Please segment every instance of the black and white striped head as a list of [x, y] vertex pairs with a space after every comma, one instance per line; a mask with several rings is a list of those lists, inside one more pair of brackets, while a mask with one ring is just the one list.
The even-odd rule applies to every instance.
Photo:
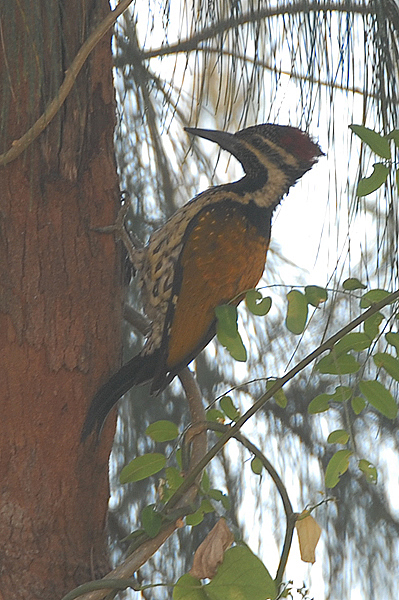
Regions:
[[217, 143], [222, 148], [234, 155], [241, 164], [248, 180], [256, 180], [264, 185], [269, 180], [283, 175], [288, 189], [292, 185], [309, 170], [323, 153], [318, 144], [305, 132], [291, 126], [285, 126], [267, 123], [250, 127], [233, 134], [225, 132], [193, 128], [186, 128], [187, 132]]

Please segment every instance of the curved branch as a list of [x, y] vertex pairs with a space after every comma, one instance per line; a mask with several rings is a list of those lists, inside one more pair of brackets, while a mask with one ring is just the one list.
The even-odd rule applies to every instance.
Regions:
[[5, 153], [0, 156], [0, 166], [5, 166], [17, 158], [43, 131], [55, 116], [63, 104], [70, 92], [80, 71], [89, 55], [104, 35], [114, 24], [117, 19], [126, 9], [133, 0], [121, 0], [117, 7], [108, 14], [93, 32], [82, 46], [70, 66], [66, 71], [64, 80], [56, 96], [50, 103], [44, 112], [34, 124], [21, 138], [13, 141], [10, 149]]
[[143, 60], [177, 53], [195, 51], [200, 43], [212, 38], [229, 30], [245, 24], [252, 23], [268, 18], [285, 15], [294, 15], [302, 13], [319, 12], [344, 12], [353, 14], [368, 15], [377, 14], [371, 5], [351, 5], [350, 8], [345, 4], [339, 4], [335, 2], [328, 2], [322, 3], [316, 2], [310, 3], [306, 0], [303, 0], [292, 5], [285, 5], [279, 8], [265, 8], [258, 11], [253, 11], [244, 14], [239, 17], [222, 20], [187, 39], [168, 46], [162, 46], [156, 49], [142, 52], [141, 57]]
[[[275, 580], [277, 587], [281, 584], [282, 579], [286, 566], [292, 542], [293, 533], [297, 515], [294, 511], [286, 488], [279, 475], [265, 455], [247, 438], [239, 432], [232, 436], [243, 445], [262, 462], [262, 464], [272, 479], [276, 487], [281, 498], [286, 516], [286, 531]], [[225, 432], [227, 427], [221, 424], [208, 422], [206, 425], [207, 429], [223, 432]]]

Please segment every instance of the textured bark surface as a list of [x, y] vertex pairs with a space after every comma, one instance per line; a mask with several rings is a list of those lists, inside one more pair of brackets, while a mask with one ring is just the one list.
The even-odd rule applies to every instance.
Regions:
[[[79, 76], [76, 86], [55, 120], [21, 157], [0, 170], [0, 394], [2, 411], [0, 445], [0, 536], [2, 543], [0, 578], [0, 599], [55, 600], [80, 583], [102, 574], [107, 568], [105, 521], [108, 501], [107, 465], [115, 425], [109, 420], [97, 449], [89, 442], [83, 447], [79, 442], [82, 424], [92, 395], [120, 363], [121, 292], [120, 253], [112, 236], [99, 234], [92, 228], [112, 224], [118, 211], [118, 190], [113, 148], [114, 106], [110, 36], [106, 36], [93, 52]], [[63, 3], [53, 0], [10, 2], [2, 0], [0, 71], [3, 114], [1, 152], [26, 131], [53, 96], [67, 67], [95, 24], [110, 10], [107, 1], [71, 0]], [[39, 28], [43, 44], [37, 43]]]

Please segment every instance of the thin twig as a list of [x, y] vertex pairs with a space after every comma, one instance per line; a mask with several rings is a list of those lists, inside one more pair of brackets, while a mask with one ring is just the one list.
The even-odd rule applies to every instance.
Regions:
[[57, 95], [50, 103], [44, 112], [34, 124], [21, 138], [13, 141], [10, 149], [5, 153], [0, 156], [0, 166], [4, 166], [14, 160], [40, 135], [55, 116], [63, 104], [70, 92], [80, 71], [89, 55], [104, 35], [114, 24], [117, 19], [126, 9], [133, 0], [121, 0], [117, 7], [108, 14], [93, 32], [82, 46], [70, 66], [66, 71], [64, 80], [58, 91]]

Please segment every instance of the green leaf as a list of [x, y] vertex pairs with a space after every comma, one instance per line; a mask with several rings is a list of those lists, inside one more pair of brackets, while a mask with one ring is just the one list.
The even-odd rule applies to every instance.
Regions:
[[350, 125], [349, 128], [364, 142], [369, 146], [371, 150], [381, 157], [389, 160], [391, 158], [391, 154], [389, 142], [387, 138], [379, 134], [373, 130], [366, 127], [362, 125]]
[[384, 352], [379, 352], [381, 353], [377, 353], [372, 357], [377, 367], [383, 367], [388, 374], [397, 381], [399, 381], [399, 360], [388, 353]]
[[337, 386], [334, 392], [331, 396], [331, 400], [335, 401], [336, 402], [344, 402], [350, 399], [352, 395], [352, 390], [350, 387], [346, 386]]
[[196, 526], [202, 522], [204, 518], [204, 514], [203, 510], [199, 509], [197, 511], [191, 514], [186, 516], [185, 521], [186, 521], [186, 525], [191, 526]]
[[247, 309], [255, 315], [260, 316], [265, 316], [270, 310], [272, 303], [272, 298], [268, 297], [263, 298], [262, 294], [257, 290], [253, 289], [248, 291], [245, 298]]
[[169, 489], [173, 494], [180, 486], [183, 483], [184, 479], [180, 473], [180, 471], [175, 467], [166, 467], [165, 472], [165, 476]]
[[231, 502], [230, 498], [227, 494], [223, 494], [222, 496], [221, 503], [224, 509], [227, 511], [231, 510]]
[[[284, 388], [280, 388], [273, 396], [274, 400], [275, 400], [276, 404], [282, 408], [286, 408], [287, 404], [287, 398], [283, 389]], [[269, 390], [275, 384], [276, 380], [277, 379], [269, 379], [266, 384], [266, 390]]]
[[316, 414], [327, 411], [330, 408], [329, 403], [331, 396], [328, 394], [324, 393], [317, 396], [309, 403], [308, 408], [308, 414]]
[[141, 519], [143, 527], [146, 533], [152, 538], [156, 537], [160, 530], [162, 523], [162, 516], [156, 511], [154, 503], [147, 506], [142, 510], [141, 515]]
[[384, 319], [384, 314], [377, 312], [364, 321], [363, 326], [365, 334], [372, 340], [376, 338], [379, 333], [379, 327], [381, 323]]
[[385, 338], [388, 344], [389, 344], [395, 347], [397, 353], [399, 356], [399, 333], [395, 332], [389, 332], [385, 334]]
[[343, 289], [349, 291], [353, 291], [359, 289], [366, 289], [367, 286], [362, 283], [356, 278], [347, 278], [343, 283]]
[[320, 394], [310, 402], [309, 401], [308, 412], [311, 415], [316, 415], [317, 413], [324, 412], [330, 408], [329, 402], [331, 398], [330, 394]]
[[200, 581], [196, 579], [189, 574], [186, 574], [179, 578], [175, 585], [173, 589], [173, 600], [209, 600]]
[[209, 499], [203, 499], [201, 503], [200, 508], [203, 512], [205, 514], [211, 513], [215, 512], [215, 509]]
[[208, 494], [210, 498], [221, 503], [226, 510], [229, 510], [231, 507], [231, 503], [229, 497], [221, 492], [220, 490], [216, 489], [211, 489]]
[[390, 419], [396, 418], [398, 411], [398, 407], [395, 400], [391, 394], [379, 381], [373, 380], [363, 381], [365, 380], [359, 382], [359, 389], [371, 405], [385, 416]]
[[346, 430], [340, 429], [334, 431], [330, 433], [327, 439], [327, 442], [333, 444], [340, 444], [344, 445], [348, 442], [349, 438], [349, 435]]
[[120, 482], [123, 484], [142, 480], [162, 470], [166, 464], [166, 458], [163, 454], [155, 453], [150, 453], [135, 458], [127, 465], [122, 470], [120, 476]]
[[217, 331], [222, 331], [226, 336], [230, 337], [234, 337], [238, 331], [237, 320], [238, 315], [236, 306], [228, 304], [224, 304], [215, 308], [215, 312], [217, 320]]
[[287, 295], [288, 304], [286, 322], [286, 328], [293, 333], [298, 335], [302, 333], [306, 325], [308, 310], [308, 305], [307, 300], [304, 294], [297, 290], [292, 290]]
[[237, 331], [235, 337], [230, 337], [219, 331], [217, 335], [219, 341], [228, 351], [232, 357], [236, 360], [240, 362], [245, 362], [247, 359], [247, 352], [241, 337]]
[[364, 398], [360, 396], [356, 396], [351, 399], [351, 405], [353, 410], [356, 415], [359, 415], [365, 407], [366, 406], [366, 402]]
[[325, 483], [327, 487], [332, 488], [338, 484], [340, 476], [346, 472], [349, 466], [349, 459], [352, 454], [352, 450], [344, 449], [338, 451], [333, 455], [328, 464], [326, 469], [325, 478]]
[[373, 173], [369, 177], [361, 179], [358, 184], [356, 192], [357, 196], [360, 197], [366, 196], [375, 191], [382, 186], [385, 182], [388, 176], [389, 172], [389, 168], [385, 165], [381, 163], [375, 163], [373, 166]]
[[394, 130], [390, 132], [387, 136], [387, 139], [393, 139], [396, 146], [399, 148], [399, 129], [394, 129]]
[[254, 457], [251, 462], [251, 469], [256, 475], [260, 475], [262, 472], [263, 468], [263, 464], [261, 460], [257, 457]]
[[207, 471], [203, 471], [201, 482], [201, 487], [204, 492], [205, 493], [209, 492], [210, 488], [210, 482], [209, 475]]
[[327, 302], [328, 294], [326, 289], [315, 285], [305, 286], [305, 294], [307, 302], [313, 306], [318, 307], [322, 303]]
[[240, 414], [238, 410], [234, 405], [232, 400], [230, 396], [226, 395], [221, 398], [220, 403], [220, 407], [227, 417], [233, 421], [236, 421]]
[[214, 408], [212, 408], [206, 411], [206, 419], [211, 422], [222, 423], [223, 423], [225, 419], [225, 415], [219, 410]]
[[369, 308], [374, 304], [384, 299], [391, 294], [386, 290], [377, 288], [370, 290], [364, 294], [361, 300], [360, 305], [361, 308]]
[[154, 441], [158, 442], [162, 442], [174, 440], [178, 437], [178, 429], [175, 423], [168, 420], [159, 420], [149, 425], [146, 430], [146, 434], [150, 436]]
[[365, 476], [367, 481], [370, 483], [376, 484], [377, 482], [378, 475], [376, 467], [371, 463], [364, 459], [360, 459], [358, 465], [359, 469], [362, 471]]
[[229, 305], [222, 305], [215, 309], [217, 316], [216, 331], [219, 342], [228, 350], [230, 354], [235, 360], [243, 362], [247, 361], [247, 352], [237, 328], [237, 311], [236, 307]]
[[324, 357], [315, 365], [318, 371], [324, 374], [336, 374], [340, 375], [356, 373], [360, 369], [360, 365], [356, 359], [352, 355], [348, 354], [343, 354], [339, 356], [335, 356], [334, 352], [330, 352], [327, 356]]
[[247, 547], [241, 546], [236, 546], [226, 551], [224, 555], [224, 559], [212, 581], [204, 587], [209, 600], [263, 600], [275, 598], [277, 593], [276, 587], [273, 579], [264, 565]]
[[371, 340], [367, 334], [360, 332], [350, 332], [335, 344], [332, 351], [337, 357], [351, 350], [358, 352], [370, 347], [371, 343]]

